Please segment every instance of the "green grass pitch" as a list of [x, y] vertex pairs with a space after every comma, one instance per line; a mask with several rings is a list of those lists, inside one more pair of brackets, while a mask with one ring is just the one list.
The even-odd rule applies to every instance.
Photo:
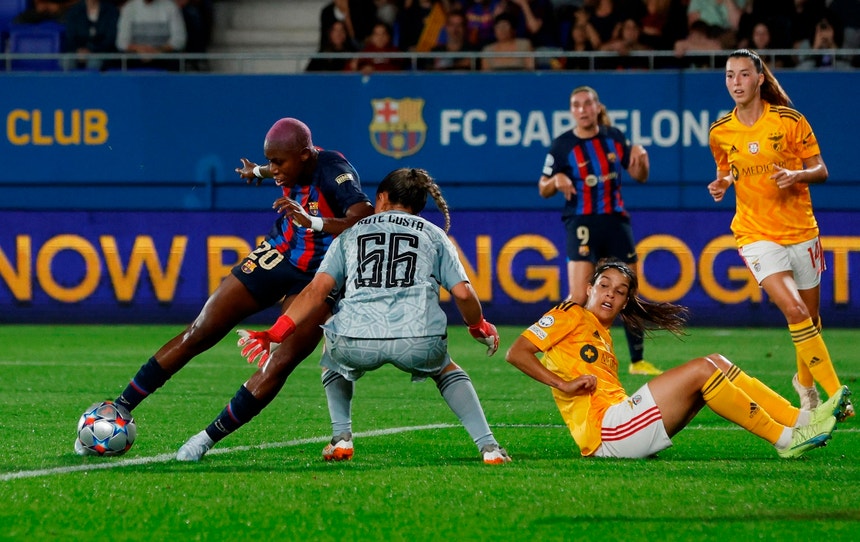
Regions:
[[[488, 467], [431, 382], [411, 383], [408, 376], [388, 367], [359, 380], [352, 410], [357, 452], [352, 462], [327, 464], [319, 456], [330, 427], [316, 354], [297, 369], [277, 399], [252, 422], [223, 441], [198, 464], [173, 461], [178, 446], [209, 423], [253, 371], [238, 354], [233, 335], [191, 363], [135, 411], [139, 437], [129, 453], [119, 458], [80, 458], [73, 453], [72, 444], [78, 415], [93, 401], [115, 398], [138, 368], [180, 326], [2, 326], [0, 334], [0, 540], [417, 540], [663, 540], [857, 540], [860, 534], [860, 418], [841, 423], [828, 446], [793, 462], [778, 459], [771, 445], [705, 410], [657, 459], [620, 461], [581, 459], [548, 391], [504, 362], [504, 350], [522, 328], [501, 327], [502, 352], [488, 359], [462, 326], [450, 329], [451, 354], [471, 375], [494, 433], [515, 459], [511, 464]], [[794, 352], [786, 329], [693, 329], [682, 340], [661, 333], [646, 341], [646, 358], [664, 369], [700, 355], [719, 351], [796, 403], [790, 382], [794, 369]], [[860, 394], [856, 330], [825, 328], [824, 335], [843, 382]], [[622, 331], [613, 330], [622, 367], [626, 370], [627, 354]], [[648, 378], [622, 375], [629, 393]]]

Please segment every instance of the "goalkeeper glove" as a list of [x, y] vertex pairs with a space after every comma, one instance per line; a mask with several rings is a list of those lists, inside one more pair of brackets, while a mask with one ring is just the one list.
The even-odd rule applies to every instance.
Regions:
[[491, 356], [495, 354], [499, 346], [499, 335], [495, 326], [483, 318], [478, 324], [468, 326], [469, 333], [479, 342], [487, 346], [487, 356]]
[[293, 320], [287, 315], [282, 315], [271, 328], [265, 331], [238, 330], [239, 338], [238, 345], [241, 349], [241, 354], [250, 363], [255, 363], [260, 367], [264, 366], [277, 346], [296, 330], [296, 326]]

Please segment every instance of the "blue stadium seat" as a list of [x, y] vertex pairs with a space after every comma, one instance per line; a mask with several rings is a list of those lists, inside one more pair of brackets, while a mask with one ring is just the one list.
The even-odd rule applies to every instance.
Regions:
[[6, 42], [8, 38], [9, 29], [15, 17], [21, 13], [26, 9], [28, 0], [0, 0], [0, 49], [5, 50]]
[[6, 29], [10, 25], [17, 15], [25, 11], [27, 4], [27, 0], [0, 0], [0, 28]]
[[[12, 25], [9, 30], [8, 53], [53, 54], [60, 54], [64, 30], [62, 26], [56, 23], [40, 23], [42, 24]], [[62, 69], [59, 59], [16, 59], [11, 61], [11, 70], [16, 71], [54, 71]]]

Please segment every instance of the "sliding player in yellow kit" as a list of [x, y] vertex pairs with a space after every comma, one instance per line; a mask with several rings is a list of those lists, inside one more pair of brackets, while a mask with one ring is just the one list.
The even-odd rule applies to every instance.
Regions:
[[815, 410], [798, 409], [759, 380], [752, 377], [718, 353], [696, 358], [662, 373], [629, 395], [621, 384], [610, 329], [617, 317], [640, 332], [648, 327], [682, 332], [686, 310], [678, 305], [650, 302], [638, 297], [638, 278], [634, 270], [619, 260], [601, 260], [589, 282], [586, 301], [583, 305], [564, 302], [550, 310], [517, 338], [506, 354], [506, 360], [530, 377], [550, 387], [559, 410], [583, 456], [614, 458], [642, 458], [651, 456], [671, 446], [671, 438], [689, 424], [699, 411], [706, 406], [719, 415], [773, 444], [780, 458], [797, 458], [829, 441], [838, 419], [844, 418], [851, 390], [843, 386]]

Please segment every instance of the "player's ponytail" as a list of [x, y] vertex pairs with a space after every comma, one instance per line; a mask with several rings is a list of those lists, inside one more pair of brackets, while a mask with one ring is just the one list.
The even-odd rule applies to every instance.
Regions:
[[387, 192], [390, 203], [400, 205], [409, 209], [412, 213], [417, 215], [425, 208], [428, 194], [432, 197], [444, 217], [445, 224], [444, 229], [447, 233], [450, 227], [450, 217], [448, 205], [442, 195], [440, 188], [426, 170], [418, 168], [401, 168], [391, 172], [382, 180], [377, 189], [377, 193]]

